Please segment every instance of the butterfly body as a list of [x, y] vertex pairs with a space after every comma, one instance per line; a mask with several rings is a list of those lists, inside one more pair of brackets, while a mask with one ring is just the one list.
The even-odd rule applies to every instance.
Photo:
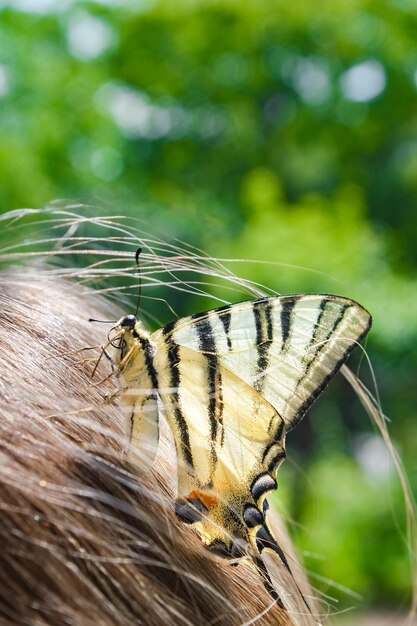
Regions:
[[272, 535], [265, 518], [267, 494], [276, 489], [275, 475], [285, 456], [285, 436], [298, 422], [370, 328], [371, 319], [368, 313], [354, 301], [331, 295], [301, 295], [261, 299], [230, 305], [177, 320], [150, 335], [133, 315], [125, 316], [115, 325], [115, 338], [119, 343], [115, 358], [120, 382], [131, 457], [141, 455], [141, 465], [146, 467], [152, 462], [157, 449], [160, 414], [164, 415], [173, 433], [178, 459], [178, 495], [175, 507], [177, 515], [186, 523], [193, 524], [206, 545], [223, 556], [236, 557], [248, 552], [259, 555], [265, 548], [274, 551], [289, 571], [287, 560]]

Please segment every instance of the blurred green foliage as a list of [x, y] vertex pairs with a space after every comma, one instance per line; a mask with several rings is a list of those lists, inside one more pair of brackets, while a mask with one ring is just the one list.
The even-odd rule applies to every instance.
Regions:
[[[356, 298], [374, 314], [375, 325], [368, 346], [386, 413], [392, 417], [392, 434], [408, 469], [413, 486], [417, 487], [416, 369], [417, 309], [417, 51], [415, 43], [417, 4], [411, 0], [262, 0], [245, 3], [234, 0], [123, 1], [5, 0], [0, 4], [0, 211], [45, 204], [53, 198], [75, 198], [143, 218], [148, 225], [201, 246], [214, 255], [271, 263], [242, 263], [237, 272], [281, 292], [330, 291]], [[409, 586], [406, 552], [392, 511], [401, 511], [402, 499], [360, 405], [340, 380], [293, 438], [293, 457], [303, 463], [305, 475], [290, 467], [283, 469], [281, 501], [301, 524], [296, 540], [308, 551], [324, 554], [324, 560], [312, 560], [311, 569], [364, 595], [365, 602], [384, 605], [406, 603]], [[362, 363], [363, 378], [372, 385], [370, 372]], [[341, 594], [342, 606], [359, 602]]]

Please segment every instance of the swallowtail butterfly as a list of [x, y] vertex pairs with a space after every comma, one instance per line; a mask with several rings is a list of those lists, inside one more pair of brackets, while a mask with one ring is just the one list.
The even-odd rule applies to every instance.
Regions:
[[[133, 314], [120, 318], [113, 330], [112, 343], [116, 348], [116, 367], [126, 419], [130, 455], [140, 454], [142, 467], [145, 456], [150, 465], [156, 453], [159, 433], [159, 417], [163, 413], [173, 433], [178, 460], [178, 493], [174, 509], [181, 520], [194, 526], [208, 548], [224, 556], [234, 558], [250, 552], [256, 561], [265, 550], [275, 552], [286, 569], [291, 573], [286, 557], [274, 537], [266, 519], [267, 495], [277, 488], [276, 471], [285, 458], [285, 439], [370, 329], [371, 318], [367, 311], [354, 301], [334, 295], [292, 295], [280, 297], [267, 297], [226, 306], [177, 320], [150, 334]], [[273, 594], [272, 583], [268, 578], [267, 586]]]

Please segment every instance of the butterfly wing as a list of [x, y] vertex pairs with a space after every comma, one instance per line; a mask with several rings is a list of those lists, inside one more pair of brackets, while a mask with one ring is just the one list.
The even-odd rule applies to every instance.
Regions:
[[[169, 343], [167, 350], [157, 349], [155, 361], [158, 370], [159, 392], [167, 419], [174, 435], [179, 459], [178, 482], [178, 500], [192, 499], [195, 503], [199, 498], [217, 525], [221, 523], [219, 512], [225, 506], [241, 517], [243, 506], [248, 498], [248, 490], [257, 477], [266, 471], [272, 476], [276, 471], [278, 464], [284, 457], [284, 422], [273, 407], [252, 387], [227, 369], [219, 367], [213, 375], [212, 386], [207, 385], [208, 365], [206, 355], [182, 346], [175, 348], [176, 360], [171, 357], [173, 348]], [[271, 478], [261, 490], [259, 486], [254, 491], [257, 502], [265, 492], [275, 487], [275, 481]]]
[[276, 410], [284, 420], [287, 432], [294, 428], [314, 401], [368, 331], [371, 324], [370, 314], [353, 300], [331, 295], [302, 295], [267, 298], [231, 305], [178, 320], [153, 335], [159, 338], [168, 337], [172, 344], [185, 347], [205, 355], [208, 364], [207, 387], [213, 387], [216, 368], [227, 369], [262, 395]]
[[[153, 334], [150, 341], [157, 347], [154, 361], [158, 374], [160, 396], [176, 441], [179, 461], [179, 499], [176, 511], [187, 521], [200, 523], [200, 531], [206, 543], [220, 543], [231, 546], [230, 536], [249, 538], [256, 544], [256, 530], [263, 521], [262, 506], [266, 494], [276, 488], [275, 475], [277, 467], [285, 456], [284, 435], [295, 426], [370, 327], [370, 316], [360, 305], [344, 298], [326, 295], [267, 298], [236, 304], [178, 320]], [[207, 520], [212, 523], [210, 531], [205, 525]], [[227, 542], [223, 529], [230, 535]]]
[[[174, 436], [178, 455], [178, 497], [176, 511], [183, 521], [195, 524], [203, 540], [208, 546], [225, 555], [235, 557], [245, 553], [248, 543], [252, 546], [254, 560], [264, 577], [266, 586], [277, 601], [281, 602], [262, 560], [257, 555], [267, 550], [276, 554], [287, 571], [292, 575], [286, 557], [269, 529], [264, 513], [265, 495], [276, 488], [275, 473], [285, 456], [285, 433], [295, 427], [307, 410], [345, 361], [354, 347], [368, 332], [371, 322], [369, 314], [357, 303], [337, 296], [312, 295], [266, 298], [224, 307], [179, 320], [154, 333], [147, 341], [148, 350], [142, 345], [144, 365], [153, 393], [151, 401], [159, 397]], [[143, 335], [138, 331], [135, 338], [143, 343]]]

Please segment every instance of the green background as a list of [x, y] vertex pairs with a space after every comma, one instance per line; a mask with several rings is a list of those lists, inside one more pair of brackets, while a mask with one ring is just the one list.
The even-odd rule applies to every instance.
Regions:
[[[417, 313], [417, 4], [412, 0], [307, 0], [137, 1], [3, 0], [0, 6], [0, 211], [42, 206], [53, 199], [67, 198], [100, 206], [103, 211], [140, 217], [147, 229], [185, 240], [215, 256], [270, 262], [266, 264], [243, 262], [234, 270], [281, 293], [313, 291], [339, 293], [358, 300], [373, 313], [374, 326], [367, 345], [385, 413], [391, 418], [390, 432], [403, 459], [413, 488], [417, 489], [416, 363]], [[351, 607], [408, 608], [411, 576], [401, 529], [405, 525], [400, 489], [380, 441], [350, 388], [339, 378], [288, 442], [292, 461], [282, 468], [277, 506], [296, 522], [294, 536], [313, 574], [345, 586], [362, 599], [316, 580], [318, 586], [340, 601], [335, 610]], [[184, 315], [208, 304], [179, 295], [174, 308]], [[361, 377], [374, 390], [369, 367], [362, 361]], [[0, 233], [2, 245], [8, 235]]]

